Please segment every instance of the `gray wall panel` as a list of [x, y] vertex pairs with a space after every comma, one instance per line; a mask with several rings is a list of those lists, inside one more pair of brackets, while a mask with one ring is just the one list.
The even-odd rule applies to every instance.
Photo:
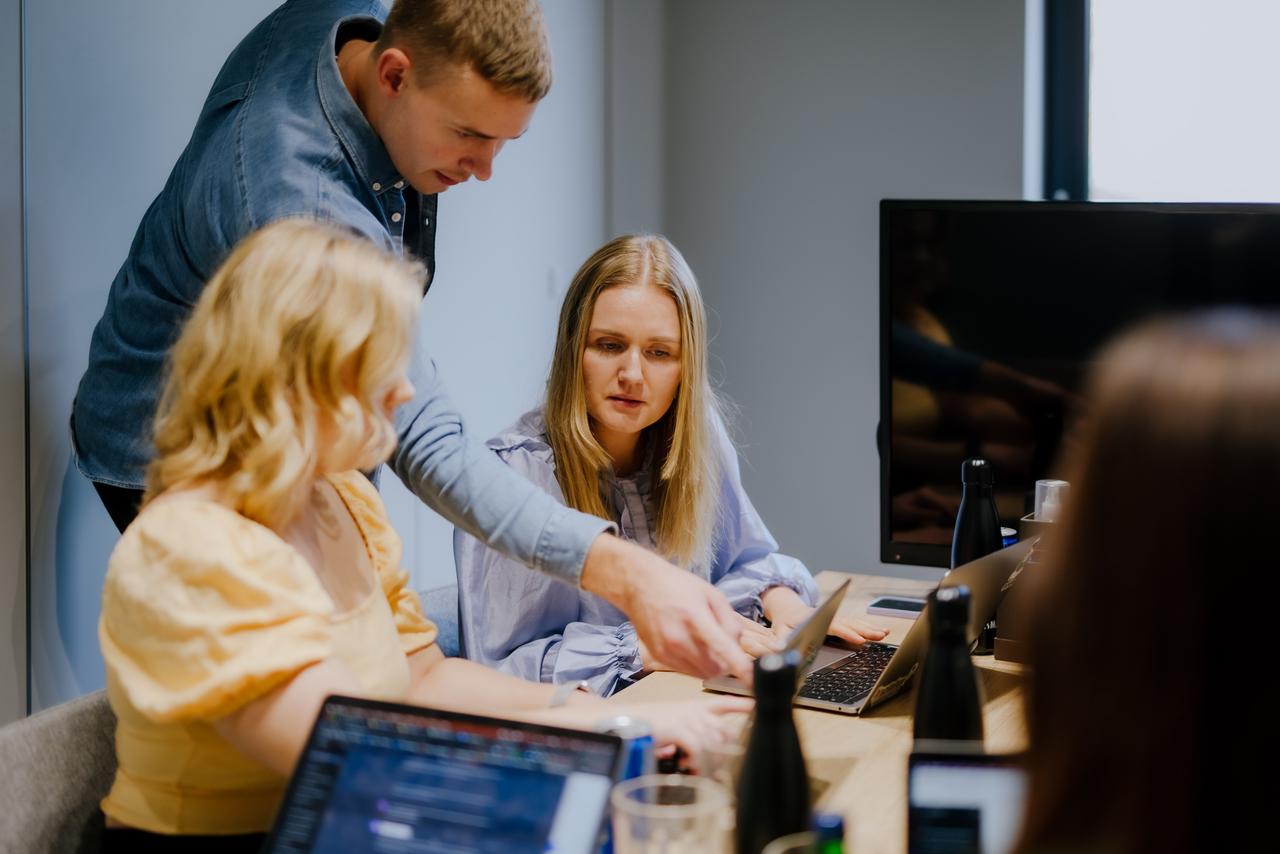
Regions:
[[24, 301], [23, 296], [22, 207], [21, 0], [0, 0], [0, 633], [0, 724], [19, 718], [26, 712], [26, 507]]
[[666, 225], [701, 280], [713, 315], [713, 367], [742, 411], [737, 433], [743, 444], [743, 483], [782, 546], [815, 569], [879, 570], [879, 465], [875, 442], [878, 407], [878, 200], [884, 197], [1021, 198], [1024, 0], [992, 0], [954, 4], [915, 0], [769, 2], [765, 0], [702, 0], [666, 3]]
[[664, 172], [664, 134], [666, 122], [664, 40], [665, 4], [646, 0], [609, 0], [609, 98], [608, 131], [609, 135], [608, 230], [610, 235], [648, 231], [661, 232], [665, 226]]

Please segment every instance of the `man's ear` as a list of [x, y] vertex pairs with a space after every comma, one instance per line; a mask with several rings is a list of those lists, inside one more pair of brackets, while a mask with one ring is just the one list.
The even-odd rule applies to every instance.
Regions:
[[412, 67], [412, 63], [409, 57], [402, 49], [395, 47], [389, 47], [380, 54], [377, 60], [377, 75], [379, 87], [386, 96], [393, 97], [402, 94], [409, 84]]

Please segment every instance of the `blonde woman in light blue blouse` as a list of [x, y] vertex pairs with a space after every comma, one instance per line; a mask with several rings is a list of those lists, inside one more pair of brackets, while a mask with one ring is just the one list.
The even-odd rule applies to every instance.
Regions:
[[[753, 656], [772, 650], [815, 606], [818, 590], [802, 562], [782, 554], [741, 486], [736, 452], [726, 432], [707, 375], [705, 313], [695, 279], [679, 252], [662, 236], [641, 235], [616, 238], [598, 250], [577, 273], [562, 308], [545, 405], [527, 414], [487, 444], [504, 462], [571, 507], [616, 522], [622, 535], [715, 584], [741, 617], [741, 645]], [[453, 539], [459, 584], [463, 655], [533, 681], [563, 683], [586, 681], [597, 694], [610, 695], [646, 670], [671, 669], [650, 654], [623, 613], [599, 597], [529, 571], [460, 530]], [[831, 633], [855, 644], [884, 638], [886, 631], [838, 616]]]

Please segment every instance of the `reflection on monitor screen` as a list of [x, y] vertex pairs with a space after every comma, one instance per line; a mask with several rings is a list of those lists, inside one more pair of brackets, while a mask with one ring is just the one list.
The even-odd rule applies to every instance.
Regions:
[[1280, 205], [1143, 205], [1084, 203], [884, 201], [881, 205], [881, 352], [882, 560], [946, 567], [960, 492], [960, 464], [975, 455], [991, 461], [996, 477], [996, 501], [1003, 525], [1017, 529], [1036, 479], [1061, 476], [1056, 460], [1080, 417], [1082, 384], [1095, 352], [1122, 329], [1153, 315], [1227, 304], [1280, 308]]

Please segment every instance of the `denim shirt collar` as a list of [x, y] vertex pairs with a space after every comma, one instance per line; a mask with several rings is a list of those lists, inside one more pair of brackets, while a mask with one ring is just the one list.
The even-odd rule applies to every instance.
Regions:
[[403, 179], [395, 167], [383, 143], [358, 107], [344, 83], [336, 63], [335, 48], [339, 31], [345, 27], [379, 31], [382, 25], [376, 18], [364, 16], [342, 18], [334, 25], [317, 58], [316, 75], [319, 98], [327, 119], [358, 174], [368, 187], [377, 195], [390, 190]]

